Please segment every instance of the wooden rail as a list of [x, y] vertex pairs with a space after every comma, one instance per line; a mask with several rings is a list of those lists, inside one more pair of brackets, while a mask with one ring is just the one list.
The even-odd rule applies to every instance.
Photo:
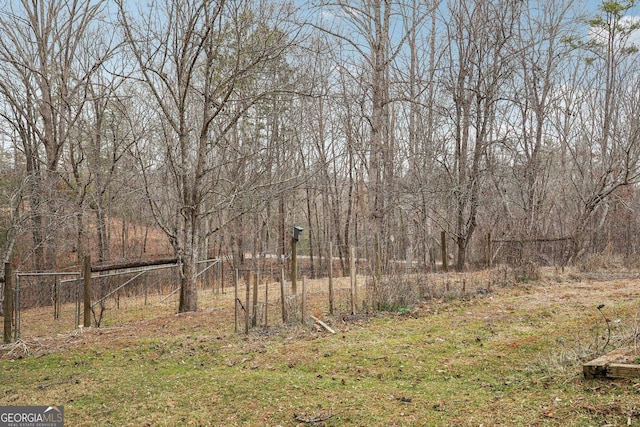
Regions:
[[587, 363], [583, 364], [583, 372], [585, 379], [621, 378], [640, 378], [640, 364], [632, 363], [640, 360], [640, 356], [634, 355], [632, 349], [626, 348], [622, 348], [611, 352]]

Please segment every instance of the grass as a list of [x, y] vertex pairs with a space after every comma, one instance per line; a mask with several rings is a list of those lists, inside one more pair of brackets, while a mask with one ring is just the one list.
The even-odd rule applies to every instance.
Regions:
[[[346, 426], [482, 425], [541, 426], [640, 425], [640, 384], [636, 381], [587, 381], [582, 378], [581, 362], [590, 356], [607, 331], [593, 301], [581, 299], [583, 282], [520, 284], [479, 298], [430, 301], [409, 312], [369, 317], [324, 317], [340, 332], [333, 336], [310, 325], [272, 328], [268, 331], [256, 330], [249, 336], [237, 335], [218, 329], [206, 312], [185, 316], [169, 316], [127, 328], [91, 330], [61, 338], [64, 345], [44, 344], [45, 350], [22, 357], [0, 359], [0, 405], [64, 405], [67, 426], [288, 426], [305, 425]], [[590, 284], [599, 302], [615, 288], [616, 297], [605, 301], [608, 313], [615, 314], [620, 328], [632, 322], [638, 310], [637, 286], [630, 283], [623, 294], [619, 284]]]

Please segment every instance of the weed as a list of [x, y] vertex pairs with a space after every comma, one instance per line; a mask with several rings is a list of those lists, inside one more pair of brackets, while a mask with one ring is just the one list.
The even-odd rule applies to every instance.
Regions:
[[532, 262], [528, 262], [519, 266], [514, 269], [515, 281], [519, 283], [527, 283], [532, 281], [536, 281], [540, 279], [540, 270], [538, 265]]
[[604, 353], [605, 350], [609, 344], [611, 339], [611, 323], [609, 318], [604, 314], [602, 310], [605, 306], [604, 304], [597, 305], [597, 309], [603, 318], [606, 324], [607, 334], [606, 341], [600, 351]]

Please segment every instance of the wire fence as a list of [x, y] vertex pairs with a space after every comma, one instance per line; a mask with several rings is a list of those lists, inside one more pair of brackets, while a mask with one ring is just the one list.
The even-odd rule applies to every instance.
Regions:
[[[165, 265], [123, 269], [92, 274], [91, 283], [92, 300], [91, 309], [92, 325], [97, 327], [124, 324], [158, 316], [167, 315], [177, 310], [177, 292], [179, 288], [179, 265], [174, 263]], [[15, 272], [13, 297], [14, 301], [13, 339], [62, 333], [78, 328], [83, 322], [84, 299], [83, 280], [80, 272], [53, 272], [39, 273]], [[220, 260], [214, 259], [200, 262], [198, 277], [200, 291], [206, 282], [211, 282], [212, 269]]]
[[14, 300], [14, 340], [24, 335], [29, 336], [37, 333], [43, 328], [51, 334], [60, 333], [77, 327], [81, 313], [82, 289], [82, 282], [80, 272], [34, 273], [17, 272], [15, 276], [15, 286], [13, 294]]
[[[255, 328], [266, 328], [284, 324], [308, 323], [311, 316], [318, 318], [333, 315], [337, 318], [376, 311], [405, 311], [421, 301], [437, 298], [457, 298], [491, 292], [492, 287], [503, 286], [514, 282], [513, 270], [497, 268], [471, 276], [455, 273], [427, 273], [415, 270], [409, 265], [382, 276], [372, 275], [367, 262], [362, 259], [353, 264], [357, 270], [345, 277], [326, 277], [311, 279], [301, 275], [295, 291], [283, 268], [251, 269], [233, 269], [218, 258], [199, 263], [197, 285], [199, 311], [217, 312], [223, 324], [216, 326], [237, 332], [245, 332]], [[179, 264], [167, 264], [94, 273], [91, 278], [91, 309], [92, 327], [102, 327], [128, 325], [136, 322], [176, 314], [179, 302]], [[31, 338], [69, 332], [80, 327], [83, 319], [83, 280], [79, 272], [48, 273], [28, 273], [20, 272], [15, 275], [14, 305], [15, 309], [14, 340]]]

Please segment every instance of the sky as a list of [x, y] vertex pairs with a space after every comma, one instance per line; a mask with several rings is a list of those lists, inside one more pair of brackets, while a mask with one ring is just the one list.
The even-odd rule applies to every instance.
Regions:
[[[603, 4], [603, 0], [577, 0], [579, 1], [583, 1], [587, 9], [590, 9], [597, 13], [599, 6]], [[640, 18], [640, 4], [637, 4], [626, 13], [629, 17], [635, 16]], [[627, 3], [627, 0], [618, 0], [622, 3]]]

